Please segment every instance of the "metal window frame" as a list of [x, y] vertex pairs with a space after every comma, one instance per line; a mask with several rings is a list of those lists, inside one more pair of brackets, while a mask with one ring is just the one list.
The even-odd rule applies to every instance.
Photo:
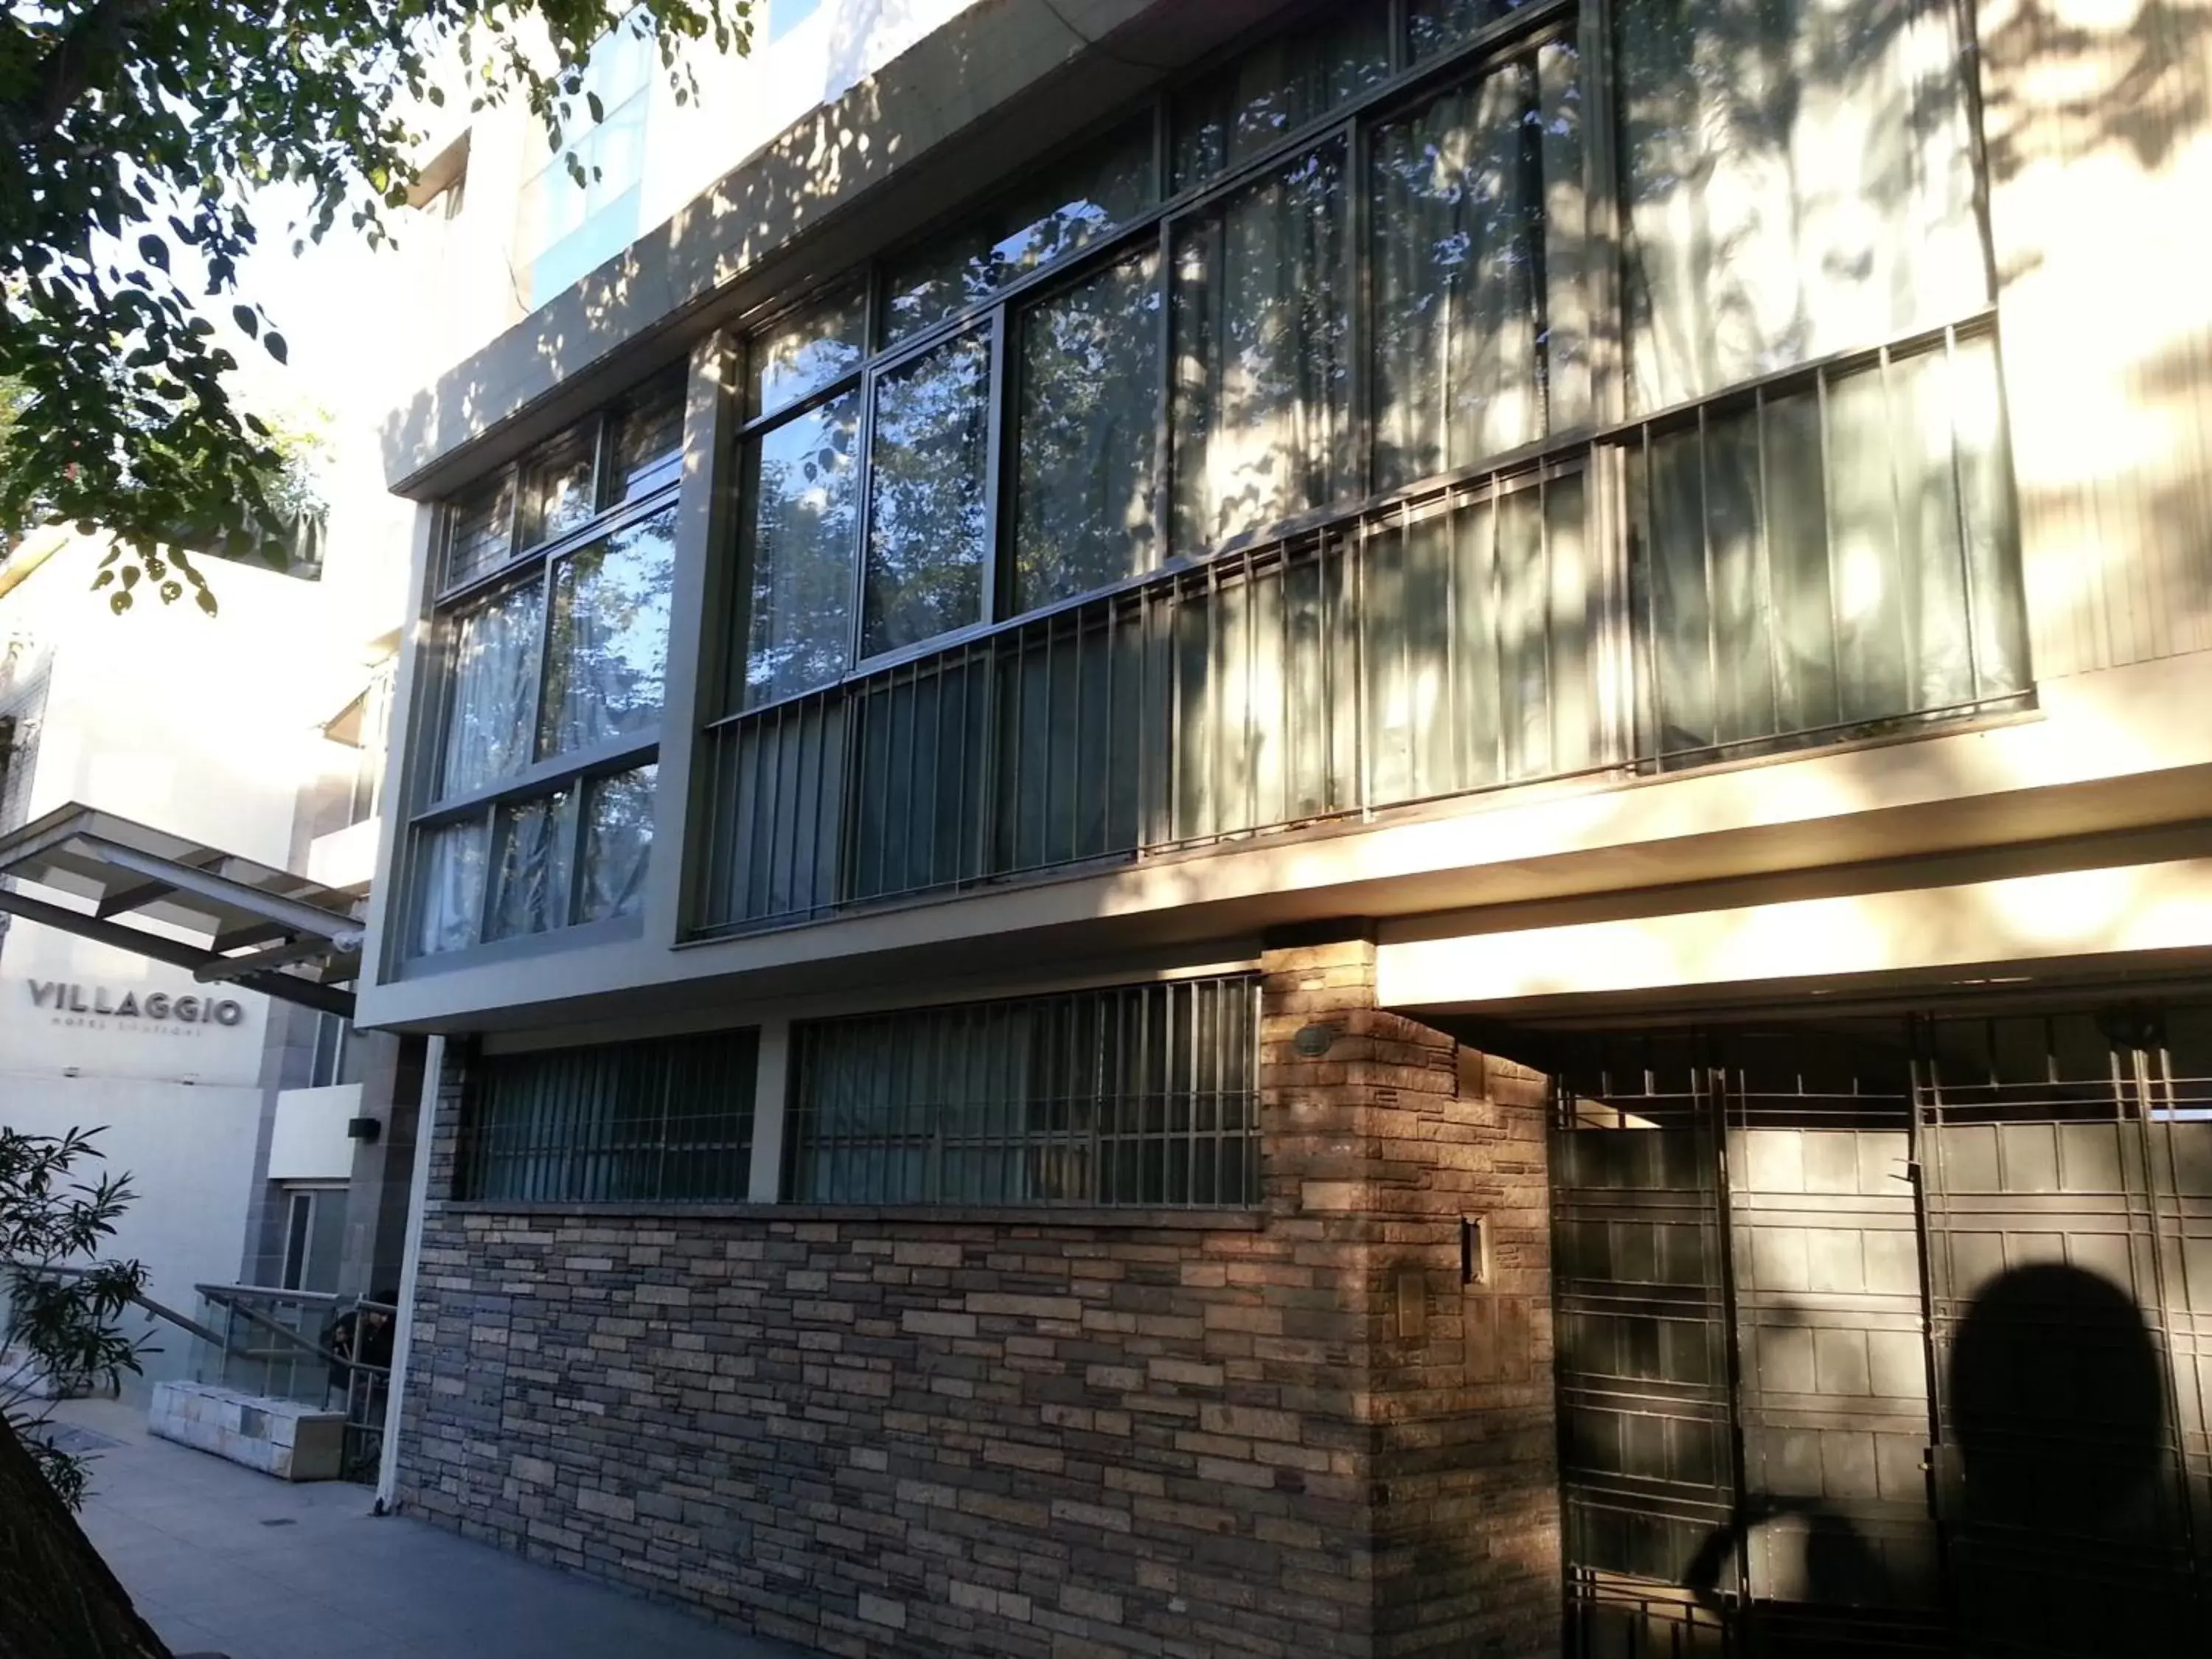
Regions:
[[[1018, 466], [1018, 378], [1006, 360], [1030, 308], [1128, 258], [1148, 240], [1158, 242], [1162, 301], [1154, 570], [1274, 539], [1317, 519], [1341, 517], [1374, 505], [1369, 492], [1199, 550], [1182, 550], [1171, 532], [1174, 227], [1334, 137], [1343, 139], [1346, 205], [1344, 221], [1351, 418], [1360, 433], [1368, 430], [1364, 276], [1371, 263], [1364, 246], [1364, 130], [1422, 101], [1449, 82], [1483, 75], [1507, 58], [1575, 30], [1578, 0], [1540, 0], [1472, 33], [1453, 49], [1410, 63], [1404, 0], [1388, 0], [1389, 70], [1375, 86], [1322, 112], [1237, 162], [1177, 191], [1170, 188], [1176, 97], [1261, 41], [1328, 15], [1321, 4], [1247, 35], [1152, 94], [1155, 201], [1109, 233], [893, 341], [884, 337], [885, 270], [907, 252], [955, 232], [1028, 180], [1133, 121], [1141, 104], [1117, 110], [1030, 170], [965, 203], [865, 264], [748, 318], [744, 334], [755, 337], [806, 311], [864, 289], [862, 357], [851, 369], [797, 398], [739, 420], [735, 435], [741, 450], [771, 429], [858, 386], [864, 391], [854, 461], [856, 538], [852, 593], [852, 645], [843, 678], [858, 676], [972, 639], [1003, 620], [1039, 614], [1052, 605], [1016, 612], [1008, 552], [1012, 468]], [[981, 325], [991, 331], [984, 578], [978, 623], [893, 650], [862, 656], [869, 507], [872, 493], [875, 387], [882, 375]], [[732, 660], [720, 701], [725, 715], [742, 713], [743, 663]], [[1359, 485], [1368, 484], [1370, 459], [1359, 463]], [[1480, 470], [1495, 470], [1504, 458], [1487, 458]], [[1547, 437], [1551, 447], [1570, 434]]]

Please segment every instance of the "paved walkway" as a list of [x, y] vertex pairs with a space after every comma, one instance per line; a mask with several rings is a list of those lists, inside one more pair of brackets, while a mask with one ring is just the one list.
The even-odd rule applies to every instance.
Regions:
[[81, 1522], [141, 1610], [175, 1652], [218, 1651], [234, 1659], [808, 1659], [796, 1649], [739, 1636], [682, 1612], [404, 1517], [372, 1517], [368, 1489], [337, 1482], [291, 1485], [146, 1435], [143, 1411], [112, 1401], [79, 1401], [58, 1413], [98, 1454]]

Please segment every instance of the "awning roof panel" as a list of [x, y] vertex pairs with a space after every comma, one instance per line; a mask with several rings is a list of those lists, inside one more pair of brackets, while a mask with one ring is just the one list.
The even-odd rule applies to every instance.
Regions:
[[[351, 1015], [351, 994], [331, 988], [357, 977], [362, 939], [362, 896], [73, 802], [0, 839], [0, 877], [12, 890], [0, 890], [0, 909], [191, 969], [203, 981], [227, 980], [270, 994]], [[152, 932], [133, 921], [172, 931]]]

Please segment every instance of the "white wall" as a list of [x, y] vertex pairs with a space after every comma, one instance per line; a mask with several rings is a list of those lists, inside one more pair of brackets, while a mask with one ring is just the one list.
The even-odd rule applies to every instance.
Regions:
[[[85, 1173], [127, 1172], [137, 1194], [104, 1255], [142, 1261], [149, 1269], [149, 1295], [187, 1316], [197, 1316], [196, 1283], [234, 1283], [263, 1103], [258, 1087], [192, 1085], [88, 1075], [73, 1079], [0, 1070], [0, 1121], [25, 1133], [54, 1135], [73, 1127], [101, 1127], [96, 1144], [106, 1160]], [[165, 1324], [158, 1337], [164, 1352], [145, 1362], [149, 1380], [185, 1374], [190, 1362], [188, 1338]]]
[[[749, 57], [721, 56], [705, 42], [688, 55], [697, 81], [697, 96], [679, 106], [667, 75], [656, 67], [647, 121], [639, 234], [660, 225], [810, 111], [836, 100], [971, 5], [976, 0], [823, 0], [815, 13], [773, 43], [767, 40], [767, 5], [756, 5], [754, 47]], [[440, 371], [472, 354], [528, 313], [528, 272], [514, 264], [522, 185], [546, 154], [542, 125], [515, 104], [481, 113], [471, 128], [468, 182], [463, 210], [436, 238], [440, 257], [415, 264], [406, 279], [415, 285], [410, 325], [431, 331], [441, 356], [427, 368]], [[448, 97], [447, 108], [463, 108], [465, 100]]]
[[[320, 768], [351, 757], [321, 738], [320, 726], [357, 688], [359, 620], [332, 592], [268, 571], [210, 561], [203, 568], [217, 596], [217, 615], [147, 596], [121, 617], [88, 587], [100, 550], [80, 543], [65, 546], [0, 599], [0, 631], [28, 634], [53, 653], [47, 700], [30, 746], [29, 817], [74, 800], [279, 867], [289, 861], [298, 788]], [[100, 1125], [109, 1167], [130, 1171], [138, 1195], [111, 1249], [149, 1266], [155, 1297], [193, 1313], [195, 1283], [235, 1280], [255, 1182], [267, 998], [253, 992], [195, 984], [188, 973], [63, 932], [12, 920], [0, 945], [0, 1123], [40, 1134]], [[235, 1023], [178, 1018], [178, 997], [235, 1004]], [[188, 1363], [185, 1340], [171, 1330], [161, 1373], [176, 1374]], [[146, 999], [157, 993], [171, 1000], [167, 1018], [150, 1018]], [[87, 1012], [68, 1007], [73, 986]]]

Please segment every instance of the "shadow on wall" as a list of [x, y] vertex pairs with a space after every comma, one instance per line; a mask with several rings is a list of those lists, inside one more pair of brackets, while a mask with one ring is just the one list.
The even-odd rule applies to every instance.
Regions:
[[[2184, 1520], [2172, 1451], [2166, 1365], [2133, 1299], [2106, 1279], [2063, 1263], [2041, 1263], [2008, 1269], [1979, 1291], [1948, 1339], [1938, 1334], [1945, 1427], [1937, 1477], [1948, 1559], [1948, 1619], [1960, 1654], [2081, 1659], [2204, 1650], [2183, 1549]], [[1802, 1602], [1796, 1609], [1756, 1604], [1750, 1622], [1781, 1618], [1832, 1632], [1789, 1641], [1791, 1656], [1855, 1652], [1887, 1613], [1924, 1601], [1924, 1588], [1902, 1583], [1860, 1525], [1815, 1498], [1761, 1496], [1705, 1541], [1684, 1578], [1700, 1600], [1716, 1607], [1753, 1529], [1770, 1522], [1803, 1517]]]

